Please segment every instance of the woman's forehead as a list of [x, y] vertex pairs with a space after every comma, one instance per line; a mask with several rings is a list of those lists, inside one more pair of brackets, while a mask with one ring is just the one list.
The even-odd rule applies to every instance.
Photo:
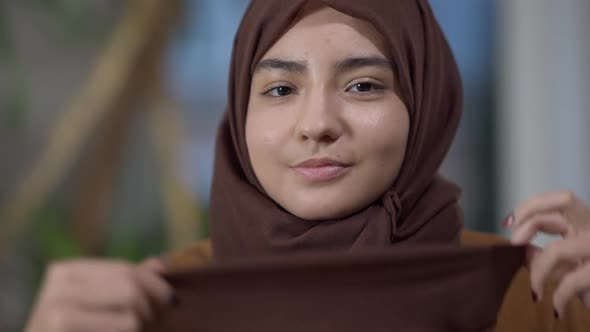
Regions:
[[299, 14], [296, 20], [276, 42], [270, 48], [262, 59], [278, 55], [301, 58], [313, 51], [339, 51], [347, 53], [341, 56], [351, 56], [365, 54], [379, 54], [384, 55], [388, 53], [385, 48], [384, 38], [369, 22], [350, 16], [327, 6], [310, 6]]

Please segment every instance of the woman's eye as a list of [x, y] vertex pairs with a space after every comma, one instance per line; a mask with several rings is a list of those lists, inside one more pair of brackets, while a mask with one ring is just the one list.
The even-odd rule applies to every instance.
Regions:
[[360, 83], [356, 83], [348, 90], [350, 91], [358, 93], [368, 93], [373, 92], [376, 90], [383, 90], [383, 86], [378, 85], [374, 83], [368, 82], [358, 82]]
[[289, 95], [293, 93], [293, 88], [286, 86], [277, 86], [265, 92], [264, 95], [267, 95], [273, 97], [284, 97]]

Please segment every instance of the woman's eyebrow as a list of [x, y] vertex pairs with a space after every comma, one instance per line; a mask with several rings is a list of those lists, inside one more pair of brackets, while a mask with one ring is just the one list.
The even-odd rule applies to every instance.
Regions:
[[265, 59], [259, 62], [254, 69], [254, 73], [264, 70], [268, 70], [277, 69], [289, 72], [296, 73], [304, 73], [308, 67], [306, 62], [302, 61], [288, 60], [273, 58], [268, 58], [270, 59]]
[[378, 56], [371, 56], [367, 57], [353, 57], [345, 59], [339, 62], [335, 66], [336, 71], [344, 72], [356, 70], [365, 67], [377, 67], [391, 71], [393, 71], [393, 67], [391, 62], [385, 58]]
[[[350, 57], [336, 63], [335, 68], [338, 72], [344, 72], [356, 70], [365, 67], [377, 67], [391, 71], [393, 71], [393, 67], [391, 62], [385, 58], [378, 56], [369, 56], [367, 57]], [[306, 72], [308, 68], [307, 62], [303, 61], [274, 58], [269, 58], [261, 61], [257, 64], [254, 70], [254, 74], [264, 70], [282, 70], [288, 72], [301, 74]]]

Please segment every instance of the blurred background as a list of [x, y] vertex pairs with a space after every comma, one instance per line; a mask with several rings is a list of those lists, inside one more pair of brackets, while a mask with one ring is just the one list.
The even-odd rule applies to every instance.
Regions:
[[[81, 256], [103, 256], [135, 260], [182, 247], [207, 236], [207, 210], [216, 126], [225, 107], [227, 75], [233, 36], [248, 1], [244, 0], [0, 0], [0, 332], [21, 330], [48, 261]], [[511, 208], [530, 195], [554, 189], [571, 189], [588, 202], [590, 198], [590, 60], [590, 1], [584, 0], [430, 0], [455, 53], [465, 85], [465, 111], [460, 131], [442, 172], [464, 188], [462, 203], [468, 228], [501, 233], [499, 223]]]

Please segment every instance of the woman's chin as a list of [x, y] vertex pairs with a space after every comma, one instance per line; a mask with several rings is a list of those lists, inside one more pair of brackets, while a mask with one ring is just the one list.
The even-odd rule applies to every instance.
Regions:
[[348, 217], [364, 209], [380, 197], [387, 188], [381, 184], [370, 186], [366, 184], [371, 182], [363, 178], [362, 181], [351, 177], [345, 177], [342, 180], [321, 186], [312, 186], [295, 181], [285, 181], [282, 186], [277, 186], [267, 189], [280, 189], [274, 192], [267, 190], [268, 194], [284, 209], [290, 213], [304, 220], [313, 221], [333, 220]]
[[310, 221], [317, 221], [332, 220], [347, 217], [357, 212], [363, 208], [365, 204], [359, 206], [359, 204], [349, 204], [341, 200], [333, 201], [335, 200], [329, 200], [324, 197], [323, 199], [317, 200], [310, 202], [307, 199], [305, 202], [297, 201], [290, 201], [288, 205], [283, 207], [290, 213], [302, 219]]

